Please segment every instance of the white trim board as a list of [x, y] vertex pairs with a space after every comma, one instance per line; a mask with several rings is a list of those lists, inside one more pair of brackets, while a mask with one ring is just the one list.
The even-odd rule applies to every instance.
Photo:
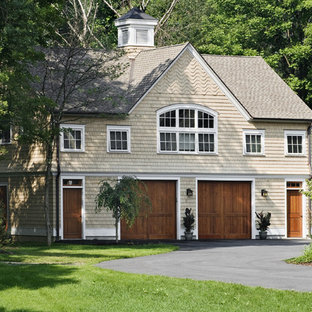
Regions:
[[203, 177], [203, 178], [207, 177], [211, 179], [217, 179], [223, 177], [231, 179], [236, 178], [244, 178], [248, 179], [252, 178], [256, 178], [263, 179], [261, 178], [270, 179], [287, 179], [291, 180], [300, 179], [306, 179], [310, 178], [310, 174], [264, 174], [252, 173], [248, 174], [240, 173], [210, 173], [196, 172], [192, 173], [178, 172], [170, 173], [166, 172], [162, 173], [158, 172], [149, 172], [145, 173], [139, 172], [127, 172], [123, 173], [119, 172], [98, 172], [84, 171], [78, 172], [62, 171], [62, 175], [69, 175], [73, 178], [76, 178], [82, 175], [86, 177], [88, 176], [93, 177], [120, 177], [125, 175], [132, 176], [148, 177], [151, 176], [160, 178], [164, 177], [168, 178], [183, 177]]

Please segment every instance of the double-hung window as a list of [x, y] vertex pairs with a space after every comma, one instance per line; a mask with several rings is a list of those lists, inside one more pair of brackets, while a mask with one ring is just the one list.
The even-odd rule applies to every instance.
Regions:
[[294, 156], [298, 156], [305, 155], [305, 141], [306, 135], [305, 131], [286, 130], [284, 135], [285, 137], [285, 155]]
[[131, 152], [130, 139], [130, 127], [128, 126], [107, 126], [107, 151], [110, 152], [120, 152], [129, 153]]
[[243, 130], [243, 151], [244, 155], [264, 155], [264, 143], [265, 131], [263, 130]]
[[160, 110], [157, 115], [158, 121], [158, 153], [192, 153], [199, 154], [203, 153], [208, 154], [217, 154], [217, 113], [207, 108], [197, 105], [173, 105]]
[[85, 138], [85, 129], [84, 125], [63, 124], [60, 126], [62, 130], [61, 135], [61, 151], [64, 152], [84, 152]]

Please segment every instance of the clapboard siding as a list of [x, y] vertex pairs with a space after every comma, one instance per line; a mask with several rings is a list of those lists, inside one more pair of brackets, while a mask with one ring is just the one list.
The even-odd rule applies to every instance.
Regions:
[[[15, 176], [8, 179], [9, 183], [9, 193], [10, 221], [10, 225], [13, 231], [12, 232], [14, 235], [15, 229], [19, 229], [17, 234], [23, 235], [26, 231], [28, 235], [38, 235], [40, 236], [45, 235], [46, 231], [45, 223], [45, 219], [43, 207], [44, 199], [44, 177], [38, 176], [27, 175], [22, 177]], [[51, 179], [51, 185], [49, 194], [50, 198], [50, 206], [51, 208], [55, 205], [55, 198], [52, 186], [53, 182]], [[55, 228], [55, 212], [52, 208], [50, 212], [50, 217], [52, 228]]]
[[109, 228], [114, 229], [114, 220], [112, 217], [112, 213], [104, 209], [100, 212], [96, 213], [95, 210], [95, 198], [99, 191], [99, 186], [101, 181], [104, 180], [111, 181], [113, 184], [117, 179], [118, 177], [113, 178], [109, 177], [86, 177], [85, 182], [85, 210], [86, 208], [85, 217], [85, 225], [86, 229], [92, 228], [93, 229]]

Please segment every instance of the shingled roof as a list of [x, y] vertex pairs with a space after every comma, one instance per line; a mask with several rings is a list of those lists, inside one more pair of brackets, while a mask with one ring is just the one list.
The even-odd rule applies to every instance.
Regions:
[[[268, 65], [261, 57], [230, 56], [202, 55], [205, 62], [215, 73], [241, 105], [249, 114], [252, 119], [279, 119], [312, 120], [312, 111]], [[143, 50], [133, 60], [124, 55], [117, 61], [124, 66], [124, 72], [116, 79], [105, 78], [96, 80], [94, 84], [102, 92], [93, 97], [89, 92], [81, 92], [71, 100], [72, 104], [67, 105], [65, 111], [72, 114], [128, 114], [131, 110], [153, 86], [158, 79], [181, 54], [191, 45], [188, 43], [179, 45]], [[101, 52], [94, 53], [90, 51], [89, 55], [96, 55]], [[88, 102], [88, 105], [79, 105], [84, 102]], [[55, 91], [51, 90], [51, 98]]]
[[312, 120], [312, 111], [264, 60], [262, 57], [234, 56], [202, 55], [206, 62], [214, 71], [243, 106], [254, 119], [293, 119]]
[[127, 19], [131, 19], [156, 20], [158, 20], [144, 12], [142, 12], [139, 8], [135, 7], [133, 8], [125, 14], [121, 16], [121, 17], [116, 20], [118, 21], [122, 21]]

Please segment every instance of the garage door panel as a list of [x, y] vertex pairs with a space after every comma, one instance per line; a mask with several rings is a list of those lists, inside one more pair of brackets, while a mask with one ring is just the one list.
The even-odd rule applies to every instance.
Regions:
[[229, 239], [230, 238], [250, 238], [249, 234], [250, 222], [249, 218], [245, 216], [232, 216], [228, 217], [224, 217], [224, 223], [225, 231]]
[[123, 219], [121, 225], [122, 230], [122, 234], [125, 233], [127, 233], [127, 235], [131, 235], [132, 239], [146, 239], [146, 218], [144, 215], [144, 213], [141, 213], [141, 216], [138, 216], [135, 221], [133, 225], [130, 228], [127, 224]]
[[144, 216], [144, 218], [138, 219], [135, 222], [134, 226], [129, 230], [122, 221], [121, 234], [122, 239], [176, 239], [176, 181], [155, 181], [143, 181], [147, 188], [147, 192], [151, 201], [152, 209], [146, 212], [140, 212], [140, 216]]
[[226, 239], [250, 238], [251, 234], [251, 187], [250, 182], [216, 181], [199, 181], [198, 186], [198, 218], [199, 238], [213, 239], [217, 238]]
[[221, 216], [218, 216], [206, 214], [205, 216], [201, 216], [198, 223], [202, 225], [199, 228], [199, 237], [203, 239], [214, 238], [214, 239], [218, 239], [222, 238], [223, 233], [222, 232], [222, 221], [220, 217]]

